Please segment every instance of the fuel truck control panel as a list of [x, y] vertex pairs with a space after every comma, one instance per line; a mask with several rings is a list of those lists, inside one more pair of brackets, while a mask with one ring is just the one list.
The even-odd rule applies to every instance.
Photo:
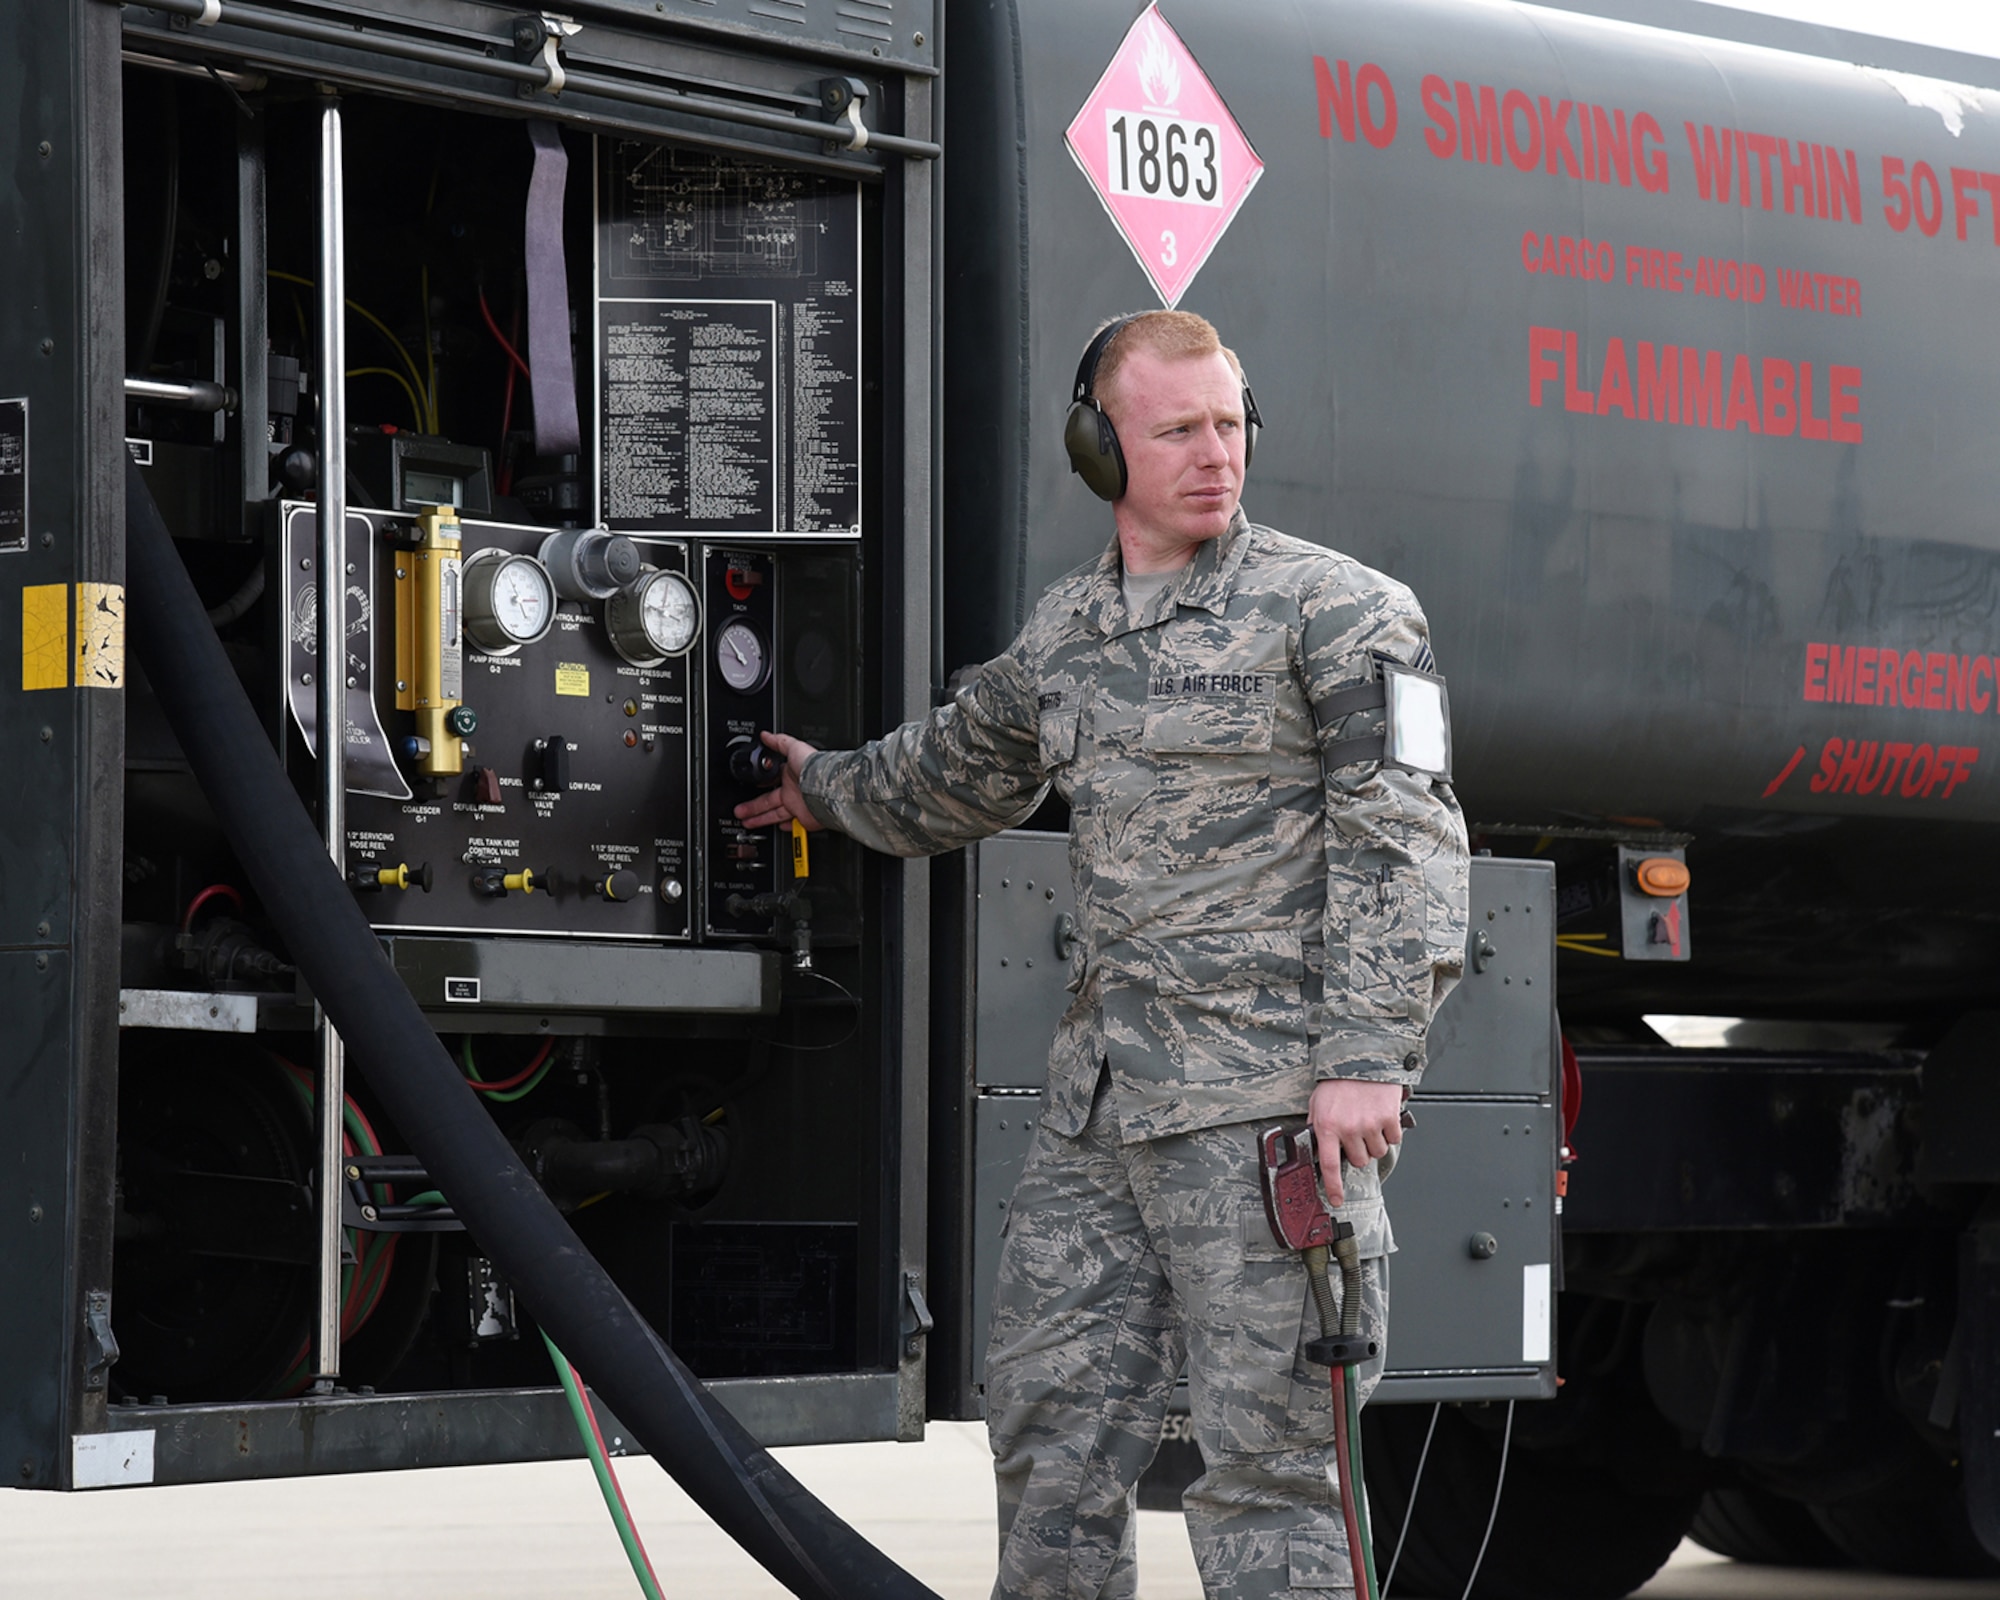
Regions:
[[[800, 873], [790, 841], [739, 827], [733, 808], [778, 776], [758, 735], [791, 713], [825, 739], [849, 732], [856, 720], [852, 635], [858, 565], [851, 547], [771, 550], [461, 519], [448, 505], [411, 513], [351, 512], [347, 582], [347, 862], [349, 881], [375, 926], [411, 933], [518, 933], [659, 941], [766, 936]], [[288, 659], [285, 712], [292, 750], [316, 757], [317, 616], [323, 590], [315, 566], [316, 515], [309, 504], [281, 507]]]

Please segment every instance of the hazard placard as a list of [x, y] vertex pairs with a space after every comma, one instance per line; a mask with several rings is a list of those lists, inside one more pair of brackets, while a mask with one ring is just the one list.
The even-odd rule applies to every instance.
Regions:
[[1187, 47], [1152, 4], [1136, 20], [1066, 134], [1065, 143], [1167, 307], [1177, 304], [1264, 170], [1263, 163]]

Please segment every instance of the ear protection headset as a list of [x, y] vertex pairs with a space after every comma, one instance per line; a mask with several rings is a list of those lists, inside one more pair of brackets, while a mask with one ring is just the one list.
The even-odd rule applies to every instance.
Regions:
[[[1110, 342], [1143, 313], [1116, 319], [1100, 330], [1087, 346], [1078, 365], [1064, 428], [1064, 442], [1072, 469], [1099, 498], [1113, 502], [1124, 494], [1128, 485], [1127, 465], [1113, 425], [1094, 392], [1098, 366]], [[1262, 421], [1253, 395], [1246, 382], [1241, 393], [1245, 423], [1244, 464], [1248, 466]]]

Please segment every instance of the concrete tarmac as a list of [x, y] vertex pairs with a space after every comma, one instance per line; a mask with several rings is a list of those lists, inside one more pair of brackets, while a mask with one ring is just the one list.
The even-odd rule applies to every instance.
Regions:
[[[0, 1491], [0, 1595], [8, 1600], [384, 1600], [629, 1600], [638, 1593], [586, 1463], [577, 1461], [58, 1495]], [[775, 1453], [813, 1491], [946, 1600], [984, 1600], [993, 1579], [995, 1535], [991, 1482], [982, 1426], [939, 1422], [921, 1445], [867, 1444], [784, 1449]], [[715, 1529], [649, 1459], [622, 1458], [618, 1473], [668, 1600], [762, 1600], [786, 1593]], [[1688, 1544], [1641, 1593], [1649, 1600], [2000, 1600], [2000, 1583], [1953, 1583], [1737, 1566]], [[1173, 1513], [1142, 1512], [1138, 1536], [1143, 1600], [1200, 1600], [1200, 1587], [1181, 1519]]]

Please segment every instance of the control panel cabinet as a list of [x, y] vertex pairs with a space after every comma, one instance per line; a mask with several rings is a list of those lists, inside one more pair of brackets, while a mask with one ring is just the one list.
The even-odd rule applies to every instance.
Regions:
[[[850, 21], [778, 27], [731, 0], [712, 18], [598, 8], [521, 66], [518, 11], [475, 0], [318, 7], [337, 28], [233, 3], [194, 27], [167, 8], [0, 4], [0, 33], [49, 91], [11, 187], [10, 282], [65, 286], [0, 321], [0, 546], [27, 667], [0, 685], [0, 726], [41, 760], [9, 832], [7, 992], [28, 1078], [0, 1091], [0, 1175], [10, 1223], [0, 1226], [0, 1456], [20, 1487], [87, 1488], [580, 1454], [534, 1320], [370, 1084], [384, 1063], [341, 1058], [318, 1037], [313, 989], [264, 897], [280, 892], [221, 823], [172, 732], [170, 676], [119, 656], [126, 455], [163, 519], [237, 680], [270, 740], [243, 760], [279, 764], [383, 950], [502, 1136], [629, 1300], [765, 1444], [919, 1436], [924, 1418], [926, 876], [827, 836], [741, 828], [734, 810], [780, 778], [765, 732], [846, 748], [930, 704], [930, 649], [899, 597], [931, 593], [933, 457], [931, 347], [934, 68], [930, 6], [899, 7], [897, 35], [856, 56]], [[319, 519], [338, 502], [345, 541], [332, 572]], [[853, 119], [826, 109], [835, 56]], [[102, 241], [124, 238], [124, 294]]]

